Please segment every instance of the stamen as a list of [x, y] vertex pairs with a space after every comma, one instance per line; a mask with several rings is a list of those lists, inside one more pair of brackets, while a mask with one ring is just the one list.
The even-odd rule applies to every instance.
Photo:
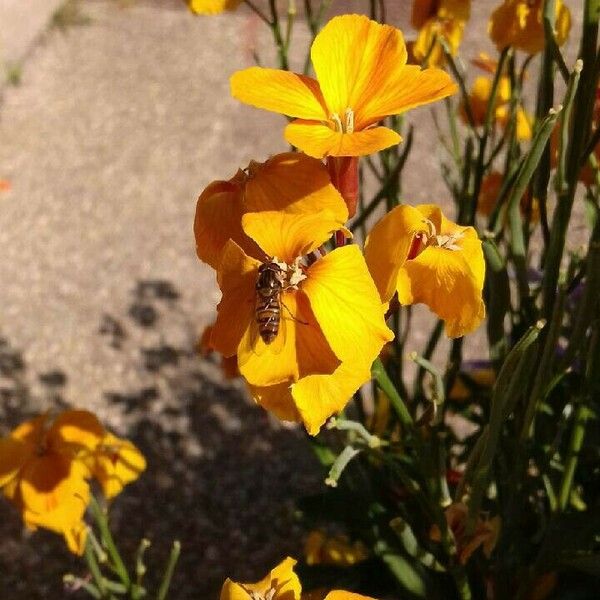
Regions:
[[336, 131], [341, 132], [343, 132], [343, 128], [342, 123], [340, 117], [337, 113], [333, 113], [330, 118], [334, 121], [335, 125]]
[[348, 133], [353, 133], [354, 129], [354, 114], [352, 109], [351, 108], [347, 108], [345, 112], [346, 122], [346, 127], [345, 132]]

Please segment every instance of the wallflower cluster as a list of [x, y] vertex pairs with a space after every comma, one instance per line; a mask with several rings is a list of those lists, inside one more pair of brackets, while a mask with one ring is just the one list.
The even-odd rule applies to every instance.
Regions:
[[25, 524], [29, 529], [45, 528], [63, 535], [70, 551], [77, 554], [83, 554], [88, 532], [84, 517], [90, 499], [90, 480], [96, 480], [106, 499], [111, 499], [120, 493], [124, 486], [138, 478], [147, 466], [144, 457], [131, 441], [119, 438], [105, 430], [95, 415], [85, 410], [68, 410], [54, 417], [44, 414], [20, 425], [7, 437], [0, 439], [0, 488], [5, 497], [20, 511]]

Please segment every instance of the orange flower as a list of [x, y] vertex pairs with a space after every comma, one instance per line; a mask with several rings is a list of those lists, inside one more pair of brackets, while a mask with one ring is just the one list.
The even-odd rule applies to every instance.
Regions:
[[[497, 542], [500, 531], [501, 520], [499, 516], [491, 518], [478, 517], [475, 532], [468, 538], [465, 532], [468, 513], [468, 507], [462, 503], [453, 503], [445, 510], [445, 516], [449, 527], [453, 534], [457, 544], [459, 560], [463, 565], [466, 564], [474, 552], [481, 546], [485, 555], [488, 559], [489, 558]], [[439, 528], [435, 525], [431, 528], [430, 537], [438, 542], [441, 538]]]
[[457, 87], [446, 73], [437, 69], [421, 70], [418, 66], [406, 65], [407, 54], [402, 33], [391, 26], [379, 24], [360, 15], [345, 15], [333, 18], [315, 38], [311, 50], [311, 56], [317, 79], [286, 71], [254, 67], [235, 73], [231, 79], [232, 95], [247, 104], [296, 118], [285, 129], [286, 140], [310, 156], [321, 158], [328, 156], [361, 156], [375, 152], [401, 142], [400, 136], [394, 131], [376, 124], [387, 116], [400, 114], [410, 109], [441, 99], [454, 93]]
[[446, 219], [436, 205], [422, 205], [415, 207], [402, 205], [395, 208], [378, 222], [368, 236], [365, 247], [365, 257], [383, 302], [388, 303], [396, 292], [399, 303], [406, 305], [423, 302], [444, 321], [447, 336], [458, 337], [466, 334], [478, 327], [485, 315], [485, 306], [482, 299], [485, 265], [481, 244], [473, 227], [460, 226]]
[[[342, 228], [348, 214], [347, 206], [331, 184], [323, 163], [309, 157], [295, 153], [276, 156], [263, 164], [252, 162], [246, 172], [241, 171], [229, 182], [211, 183], [198, 200], [195, 227], [198, 256], [216, 268], [222, 296], [209, 345], [226, 357], [237, 356], [238, 367], [256, 401], [282, 419], [303, 422], [310, 433], [316, 433], [330, 415], [341, 410], [355, 391], [370, 378], [370, 367], [383, 345], [392, 335], [385, 325], [381, 303], [360, 251], [356, 246], [340, 247], [326, 254], [318, 249]], [[259, 328], [257, 317], [259, 268], [263, 272], [267, 264], [276, 289], [275, 304], [267, 307], [269, 335]]]
[[225, 11], [232, 11], [236, 9], [243, 0], [188, 0], [188, 6], [191, 11], [197, 14], [210, 15], [221, 13]]
[[341, 228], [348, 218], [348, 211], [340, 195], [331, 183], [327, 170], [320, 161], [298, 153], [283, 153], [272, 157], [262, 164], [252, 160], [246, 169], [240, 170], [228, 181], [215, 181], [208, 185], [198, 199], [194, 225], [197, 255], [204, 262], [217, 269], [227, 240], [232, 239], [250, 256], [261, 258], [263, 254], [256, 244], [242, 229], [242, 217], [245, 213], [278, 210], [298, 214], [306, 210], [310, 214], [328, 209]]
[[440, 43], [435, 43], [436, 39], [443, 38], [447, 44], [451, 54], [455, 56], [461, 41], [465, 23], [470, 18], [470, 0], [414, 0], [412, 9], [411, 22], [414, 28], [420, 31], [412, 49], [414, 59], [420, 63], [427, 57], [427, 65], [432, 66], [438, 66], [444, 64], [444, 52]]
[[351, 543], [347, 536], [342, 535], [330, 536], [326, 536], [322, 531], [314, 530], [308, 536], [306, 540], [304, 549], [306, 562], [309, 565], [314, 565], [321, 564], [343, 566], [351, 566], [368, 558], [368, 550], [362, 542], [358, 541]]
[[320, 592], [316, 594], [302, 594], [301, 583], [293, 569], [296, 563], [294, 559], [287, 557], [260, 581], [255, 583], [237, 583], [228, 578], [224, 583], [220, 596], [220, 600], [302, 600], [321, 598], [325, 600], [374, 600], [374, 599], [361, 595], [339, 590], [332, 591], [328, 594]]
[[75, 553], [82, 554], [85, 546], [87, 529], [83, 519], [90, 496], [87, 480], [93, 476], [97, 477], [107, 496], [112, 497], [120, 491], [124, 484], [136, 478], [144, 467], [143, 458], [131, 443], [117, 438], [106, 432], [93, 414], [86, 411], [73, 410], [64, 412], [52, 421], [46, 414], [20, 425], [7, 437], [0, 440], [0, 487], [5, 496], [21, 511], [25, 525], [33, 529], [43, 527], [63, 535], [70, 550]]
[[[536, 54], [544, 48], [545, 42], [545, 37], [543, 25], [543, 0], [505, 0], [494, 11], [489, 19], [488, 32], [499, 52], [509, 45], [522, 50], [529, 54]], [[556, 0], [555, 11], [556, 20], [555, 25], [555, 36], [558, 44], [562, 45], [567, 39], [571, 24], [570, 10], [563, 4], [562, 0]]]

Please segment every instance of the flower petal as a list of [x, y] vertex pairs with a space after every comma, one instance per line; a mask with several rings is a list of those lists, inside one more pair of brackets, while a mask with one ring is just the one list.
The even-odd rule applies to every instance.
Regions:
[[215, 181], [208, 185], [198, 199], [195, 213], [194, 228], [197, 256], [204, 262], [217, 269], [224, 247], [229, 239], [233, 239], [248, 255], [257, 256], [258, 250], [255, 245], [242, 230], [241, 219], [245, 209], [243, 201], [243, 182], [246, 176], [239, 170], [237, 175], [229, 181]]
[[389, 115], [401, 114], [411, 109], [434, 102], [456, 93], [458, 87], [446, 72], [437, 68], [428, 68], [423, 70], [417, 65], [406, 65], [402, 67], [397, 67], [392, 71], [387, 87], [381, 89], [369, 96], [362, 109], [355, 117], [357, 129], [361, 129], [377, 122]]
[[285, 131], [285, 139], [291, 144], [310, 156], [317, 158], [323, 158], [327, 156], [362, 156], [374, 153], [401, 142], [402, 138], [394, 131], [385, 127], [375, 127], [351, 133], [345, 133], [337, 132], [322, 123], [311, 121], [296, 120], [286, 126]]
[[393, 339], [393, 334], [385, 324], [383, 307], [378, 293], [359, 248], [353, 244], [335, 250], [318, 260], [307, 269], [307, 278], [303, 283], [303, 290], [309, 299], [312, 310], [330, 346], [338, 358], [343, 362], [348, 361], [354, 365], [364, 364], [369, 367], [380, 351], [384, 343]]
[[329, 210], [323, 210], [317, 213], [299, 215], [276, 211], [266, 211], [258, 213], [246, 213], [242, 219], [242, 226], [247, 235], [254, 240], [269, 258], [275, 258], [288, 264], [292, 264], [297, 258], [304, 256], [316, 249], [329, 239], [342, 226]]
[[297, 422], [302, 421], [294, 402], [291, 392], [291, 381], [287, 381], [271, 386], [255, 386], [249, 385], [249, 390], [254, 400], [264, 408], [275, 415], [279, 419], [284, 421]]
[[414, 259], [406, 262], [399, 272], [398, 283], [398, 299], [401, 304], [424, 303], [445, 322], [446, 333], [450, 337], [460, 337], [476, 329], [485, 316], [485, 306], [482, 299], [481, 287], [483, 282], [484, 262], [480, 241], [473, 240], [462, 240], [462, 250], [453, 250], [437, 247], [428, 247]]
[[414, 207], [406, 205], [399, 205], [382, 218], [373, 228], [369, 234], [365, 243], [365, 259], [371, 274], [379, 292], [382, 302], [388, 302], [396, 292], [398, 272], [406, 260], [415, 238], [415, 234], [429, 231], [423, 219], [424, 215]]
[[210, 343], [214, 349], [227, 357], [235, 355], [243, 335], [250, 324], [254, 320], [256, 297], [255, 289], [260, 262], [247, 256], [237, 244], [230, 240], [226, 245], [218, 268], [217, 277], [222, 294], [222, 298], [217, 308], [218, 314], [212, 331]]
[[302, 378], [292, 386], [291, 393], [301, 419], [310, 435], [316, 435], [322, 426], [329, 417], [341, 411], [359, 388], [371, 378], [370, 363], [362, 361], [356, 364], [349, 362], [342, 363], [331, 375], [312, 375]]
[[315, 213], [328, 208], [341, 225], [348, 220], [348, 209], [342, 197], [332, 184], [326, 168], [321, 161], [301, 153], [290, 152], [275, 155], [262, 164], [252, 162], [249, 168], [250, 174], [245, 185], [244, 200], [246, 212], [255, 212], [281, 210], [292, 213]]
[[242, 0], [188, 0], [188, 5], [191, 11], [197, 14], [206, 15], [212, 15], [221, 13], [225, 11], [232, 11], [236, 9]]
[[343, 119], [347, 108], [351, 108], [356, 115], [362, 112], [364, 103], [367, 99], [381, 92], [387, 94], [390, 77], [406, 63], [407, 53], [402, 33], [396, 28], [373, 21], [362, 15], [343, 15], [331, 19], [316, 37], [311, 48], [311, 56], [317, 78], [330, 113], [328, 117], [335, 113]]
[[[297, 310], [295, 292], [289, 291], [281, 293], [281, 301], [288, 309], [281, 309], [278, 335], [270, 344], [265, 343], [259, 334], [256, 320], [252, 319], [243, 335], [237, 351], [239, 371], [250, 384], [256, 386], [269, 386], [292, 380], [299, 379], [299, 369], [296, 348], [296, 326]], [[285, 315], [284, 311], [290, 313]]]
[[371, 597], [353, 593], [342, 590], [336, 590], [331, 592], [326, 596], [325, 600], [376, 600]]
[[58, 451], [71, 451], [75, 453], [80, 450], [88, 450], [93, 451], [104, 436], [106, 432], [96, 416], [92, 412], [81, 410], [70, 410], [62, 413], [55, 419], [48, 433], [47, 438], [49, 446]]
[[233, 74], [230, 79], [232, 96], [244, 103], [266, 110], [297, 118], [320, 120], [328, 120], [327, 110], [317, 81], [306, 76], [287, 71], [257, 67], [252, 67]]
[[108, 433], [94, 453], [95, 463], [93, 467], [93, 474], [100, 484], [105, 497], [111, 499], [120, 493], [126, 484], [136, 480], [146, 468], [146, 460], [137, 447], [131, 442]]
[[20, 470], [31, 456], [31, 450], [23, 441], [10, 437], [0, 439], [0, 488], [2, 488], [15, 478]]

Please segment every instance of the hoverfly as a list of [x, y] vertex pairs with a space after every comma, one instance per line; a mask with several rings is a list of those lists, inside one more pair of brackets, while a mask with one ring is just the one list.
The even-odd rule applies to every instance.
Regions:
[[281, 295], [284, 289], [285, 283], [285, 273], [281, 267], [275, 262], [270, 262], [261, 264], [258, 270], [258, 276], [256, 284], [256, 299], [255, 316], [259, 334], [265, 344], [271, 344], [275, 339], [279, 332], [281, 320]]

